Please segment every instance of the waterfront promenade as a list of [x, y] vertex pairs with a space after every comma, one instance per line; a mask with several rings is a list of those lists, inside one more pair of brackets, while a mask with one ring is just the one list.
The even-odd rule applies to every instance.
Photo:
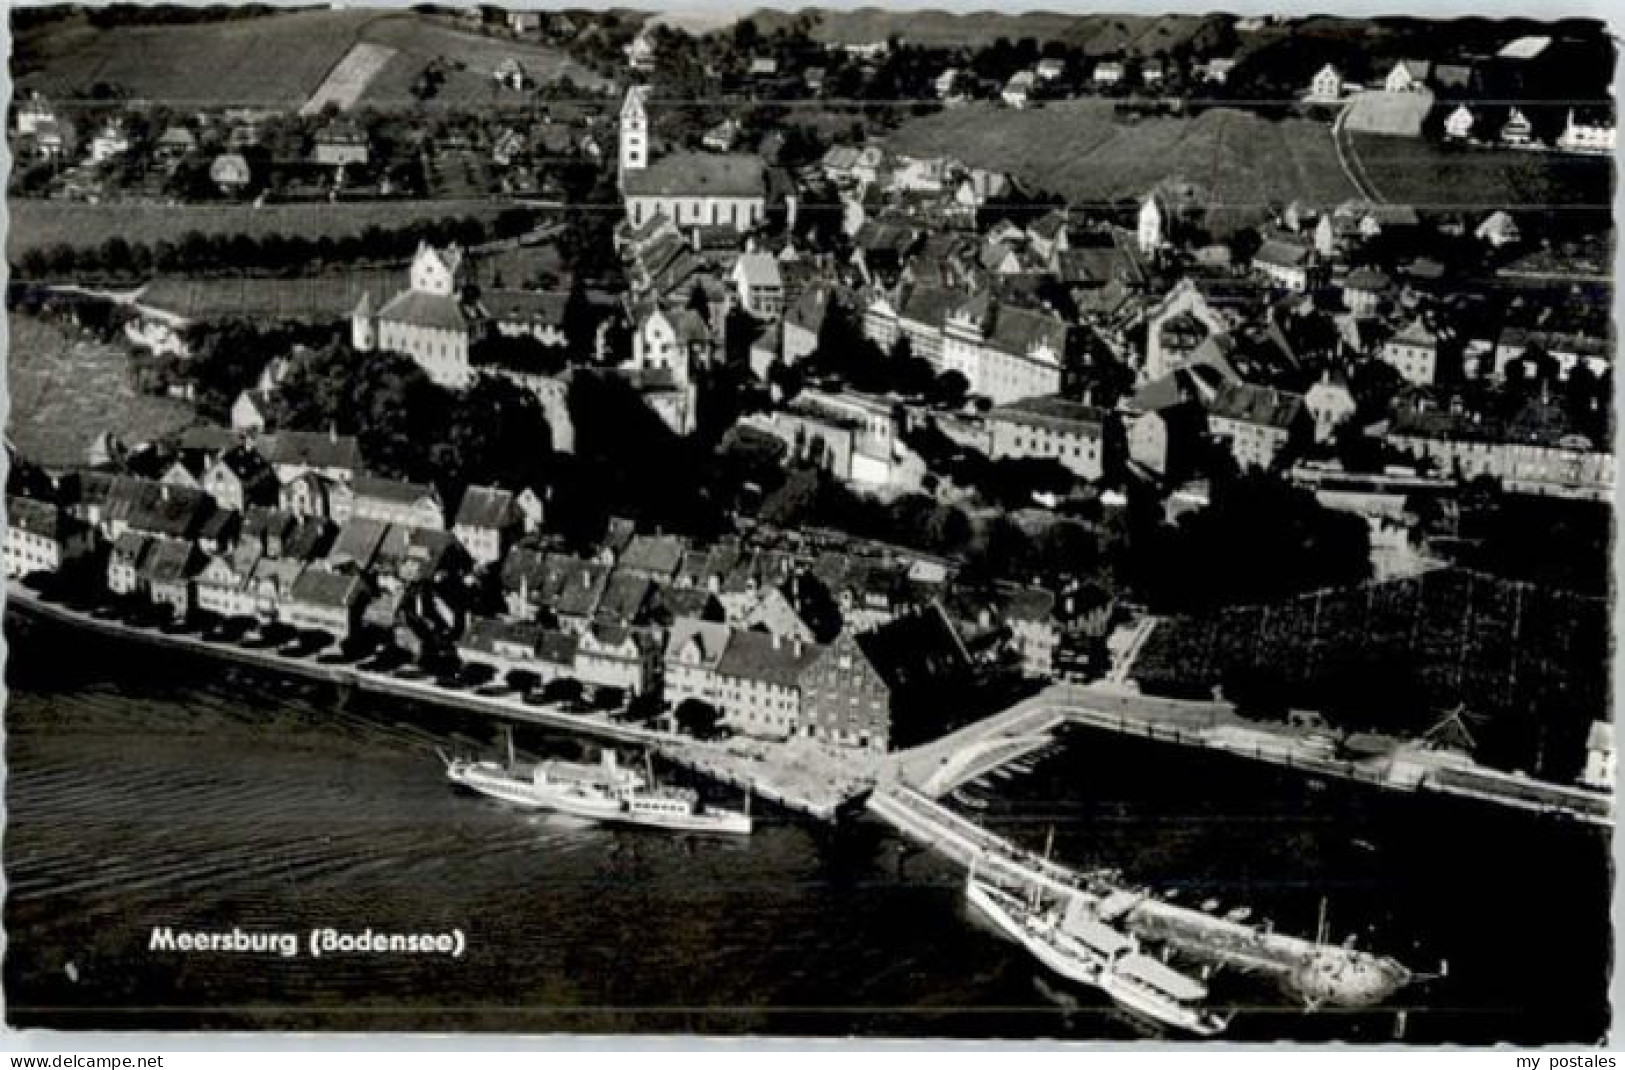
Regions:
[[1000, 713], [913, 748], [881, 756], [831, 749], [806, 741], [775, 743], [737, 738], [713, 742], [613, 718], [603, 712], [574, 713], [559, 706], [530, 704], [519, 694], [482, 694], [350, 665], [326, 663], [313, 656], [297, 657], [180, 632], [167, 632], [99, 618], [11, 584], [6, 593], [10, 605], [80, 627], [252, 664], [368, 691], [472, 711], [653, 750], [671, 762], [819, 820], [834, 821], [878, 786], [902, 784], [934, 800], [1052, 741], [1055, 729], [1071, 724], [1211, 750], [1398, 791], [1434, 791], [1610, 827], [1614, 821], [1611, 796], [1490, 769], [1460, 755], [1397, 741], [1390, 753], [1356, 760], [1331, 756], [1313, 731], [1249, 721], [1225, 704], [1149, 697], [1117, 684], [1053, 685]]
[[104, 634], [233, 661], [365, 691], [494, 716], [515, 722], [578, 733], [613, 743], [649, 749], [673, 763], [819, 820], [835, 820], [847, 805], [864, 796], [875, 781], [876, 763], [850, 760], [832, 762], [802, 749], [730, 740], [706, 741], [642, 725], [616, 721], [604, 712], [574, 713], [557, 706], [528, 704], [520, 694], [488, 695], [442, 687], [432, 680], [412, 680], [351, 665], [320, 662], [315, 656], [292, 657], [271, 649], [245, 647], [192, 634], [138, 627], [118, 620], [104, 619], [46, 599], [21, 586], [7, 585], [7, 609], [29, 613]]

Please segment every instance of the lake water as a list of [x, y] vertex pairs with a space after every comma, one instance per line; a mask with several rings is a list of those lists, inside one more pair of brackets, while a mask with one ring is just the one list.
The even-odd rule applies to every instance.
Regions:
[[[593, 1032], [1123, 1039], [1156, 1035], [1088, 991], [1053, 978], [963, 908], [960, 871], [869, 819], [835, 830], [760, 807], [755, 835], [726, 840], [611, 829], [522, 812], [448, 787], [435, 750], [496, 751], [499, 731], [486, 720], [77, 631], [8, 614], [6, 996], [12, 1024], [61, 1028]], [[1026, 775], [987, 780], [977, 818], [1037, 847], [1052, 835], [1059, 859], [1111, 867], [1191, 901], [1249, 906], [1281, 927], [1312, 934], [1322, 897], [1331, 930], [1429, 972], [1448, 959], [1449, 976], [1401, 992], [1408, 1042], [1587, 1042], [1604, 1035], [1609, 948], [1607, 836], [1456, 801], [1397, 797], [1337, 784], [1313, 787], [1288, 770], [1081, 731]], [[150, 951], [153, 926], [193, 929], [464, 931], [469, 947], [463, 958], [396, 955], [323, 959]], [[1212, 981], [1216, 1001], [1241, 1007], [1229, 1038], [1392, 1040], [1394, 1012], [1308, 1015], [1256, 980], [1220, 972]], [[591, 746], [565, 735], [520, 729], [522, 752], [578, 756]]]

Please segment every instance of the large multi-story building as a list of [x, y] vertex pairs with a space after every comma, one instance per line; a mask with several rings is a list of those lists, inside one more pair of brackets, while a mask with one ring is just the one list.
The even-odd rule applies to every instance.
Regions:
[[891, 690], [849, 628], [840, 634], [807, 670], [801, 679], [802, 709], [799, 735], [839, 745], [884, 752], [889, 746], [891, 722]]
[[801, 679], [804, 672], [822, 650], [819, 646], [756, 632], [734, 631], [716, 664], [716, 706], [728, 724], [747, 734], [786, 739], [796, 733], [801, 722]]
[[409, 528], [423, 528], [439, 531], [445, 530], [444, 511], [437, 491], [430, 485], [364, 476], [356, 479], [350, 517], [337, 518], [346, 523], [350, 518], [373, 520], [383, 524], [398, 525]]
[[512, 492], [499, 488], [469, 486], [465, 492], [453, 525], [453, 534], [462, 545], [475, 565], [488, 566], [498, 562], [523, 531], [524, 520]]
[[1220, 391], [1207, 410], [1209, 428], [1214, 437], [1225, 443], [1238, 465], [1244, 469], [1251, 466], [1269, 470], [1291, 447], [1299, 445], [1312, 431], [1312, 423], [1300, 395], [1250, 383], [1235, 382]]
[[728, 624], [683, 616], [672, 623], [664, 659], [664, 694], [667, 705], [674, 708], [689, 700], [704, 702], [719, 710], [722, 708], [721, 685], [716, 669], [730, 638], [731, 631]]
[[946, 316], [943, 331], [941, 370], [963, 374], [972, 392], [1000, 404], [1026, 397], [1055, 394], [1061, 390], [1065, 366], [1071, 354], [1072, 333], [1067, 323], [1054, 315], [1001, 303], [983, 291], [958, 304]]
[[360, 352], [379, 350], [410, 356], [437, 384], [456, 389], [467, 387], [473, 379], [470, 350], [478, 314], [464, 303], [461, 282], [462, 251], [455, 247], [440, 251], [425, 243], [420, 246], [410, 267], [409, 286], [374, 312], [370, 294], [364, 294], [352, 316], [352, 345]]
[[1431, 386], [1436, 382], [1439, 372], [1440, 338], [1438, 333], [1428, 325], [1423, 317], [1418, 316], [1405, 325], [1402, 329], [1384, 343], [1380, 352], [1381, 359], [1390, 365], [1408, 382], [1422, 386]]
[[1059, 397], [1046, 396], [1022, 399], [996, 407], [988, 413], [990, 453], [993, 458], [1022, 458], [1053, 459], [1083, 479], [1100, 480], [1106, 472], [1109, 447], [1110, 419], [1107, 411]]
[[64, 513], [56, 504], [18, 496], [8, 496], [5, 538], [6, 578], [16, 579], [36, 573], [59, 572], [66, 561], [91, 549], [92, 535], [89, 529]]
[[1611, 501], [1615, 478], [1615, 456], [1581, 435], [1565, 432], [1559, 423], [1522, 417], [1512, 421], [1482, 418], [1463, 409], [1440, 409], [1427, 405], [1407, 405], [1393, 413], [1385, 440], [1390, 447], [1432, 462], [1445, 473], [1465, 480], [1485, 475], [1502, 480], [1506, 488], [1525, 493], [1551, 494]]

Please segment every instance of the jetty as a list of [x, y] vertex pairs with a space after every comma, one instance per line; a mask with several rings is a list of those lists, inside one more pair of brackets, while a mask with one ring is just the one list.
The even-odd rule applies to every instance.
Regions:
[[1144, 940], [1166, 947], [1196, 961], [1274, 979], [1284, 991], [1310, 1006], [1365, 1007], [1380, 1003], [1413, 979], [1411, 971], [1396, 959], [1352, 948], [1337, 946], [1215, 916], [1162, 900], [1150, 891], [1125, 884], [1110, 870], [1077, 871], [1009, 842], [907, 785], [894, 783], [878, 788], [870, 798], [869, 809], [907, 836], [1001, 884], [1029, 888], [1038, 887], [1058, 896], [1085, 894], [1097, 900], [1103, 918]]
[[1123, 687], [1057, 684], [1006, 710], [893, 756], [896, 777], [936, 799], [1052, 741], [1058, 729], [1070, 725], [1222, 753], [1297, 770], [1312, 776], [1361, 783], [1390, 792], [1444, 794], [1601, 827], [1614, 825], [1613, 796], [1499, 770], [1475, 762], [1468, 755], [1396, 739], [1391, 752], [1357, 759], [1338, 756], [1315, 730], [1248, 721], [1224, 703], [1149, 697]]

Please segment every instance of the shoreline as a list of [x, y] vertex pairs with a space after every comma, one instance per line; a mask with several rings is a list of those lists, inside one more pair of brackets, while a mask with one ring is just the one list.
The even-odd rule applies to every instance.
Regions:
[[1605, 828], [1614, 826], [1613, 796], [1502, 772], [1462, 758], [1399, 742], [1389, 754], [1358, 761], [1329, 756], [1307, 742], [1308, 735], [1249, 721], [1217, 703], [1189, 703], [1121, 690], [1058, 684], [1008, 710], [906, 753], [898, 758], [898, 778], [931, 798], [940, 798], [1050, 740], [1055, 729], [1068, 725], [1214, 752], [1297, 770], [1310, 777], [1323, 776], [1406, 794], [1427, 793], [1449, 795]]
[[1051, 741], [1055, 728], [1071, 725], [1225, 754], [1396, 792], [1445, 794], [1609, 829], [1614, 825], [1613, 798], [1489, 769], [1467, 759], [1443, 759], [1407, 746], [1383, 758], [1358, 762], [1331, 758], [1309, 748], [1301, 737], [1247, 721], [1213, 704], [1197, 704], [1096, 688], [1057, 684], [1009, 709], [911, 749], [887, 755], [877, 763], [856, 762], [847, 756], [738, 740], [722, 745], [655, 729], [612, 722], [605, 715], [572, 714], [551, 707], [528, 705], [518, 696], [484, 696], [362, 669], [206, 640], [196, 635], [163, 633], [101, 618], [43, 599], [28, 589], [7, 585], [7, 607], [114, 636], [226, 659], [383, 695], [399, 697], [651, 749], [670, 762], [822, 822], [835, 822], [860, 808], [877, 786], [906, 785], [935, 800]]
[[729, 748], [654, 729], [612, 722], [601, 715], [570, 714], [550, 707], [526, 705], [519, 696], [486, 696], [440, 688], [431, 681], [410, 681], [348, 665], [321, 664], [310, 657], [294, 659], [267, 649], [248, 649], [232, 644], [211, 642], [193, 634], [171, 634], [131, 626], [121, 621], [99, 619], [57, 603], [45, 601], [29, 590], [8, 584], [5, 609], [31, 614], [73, 627], [85, 627], [100, 634], [252, 665], [381, 695], [398, 697], [615, 742], [647, 747], [674, 764], [724, 784], [738, 787], [787, 809], [824, 822], [836, 821], [865, 792], [849, 790], [828, 798], [796, 785], [788, 772]]

